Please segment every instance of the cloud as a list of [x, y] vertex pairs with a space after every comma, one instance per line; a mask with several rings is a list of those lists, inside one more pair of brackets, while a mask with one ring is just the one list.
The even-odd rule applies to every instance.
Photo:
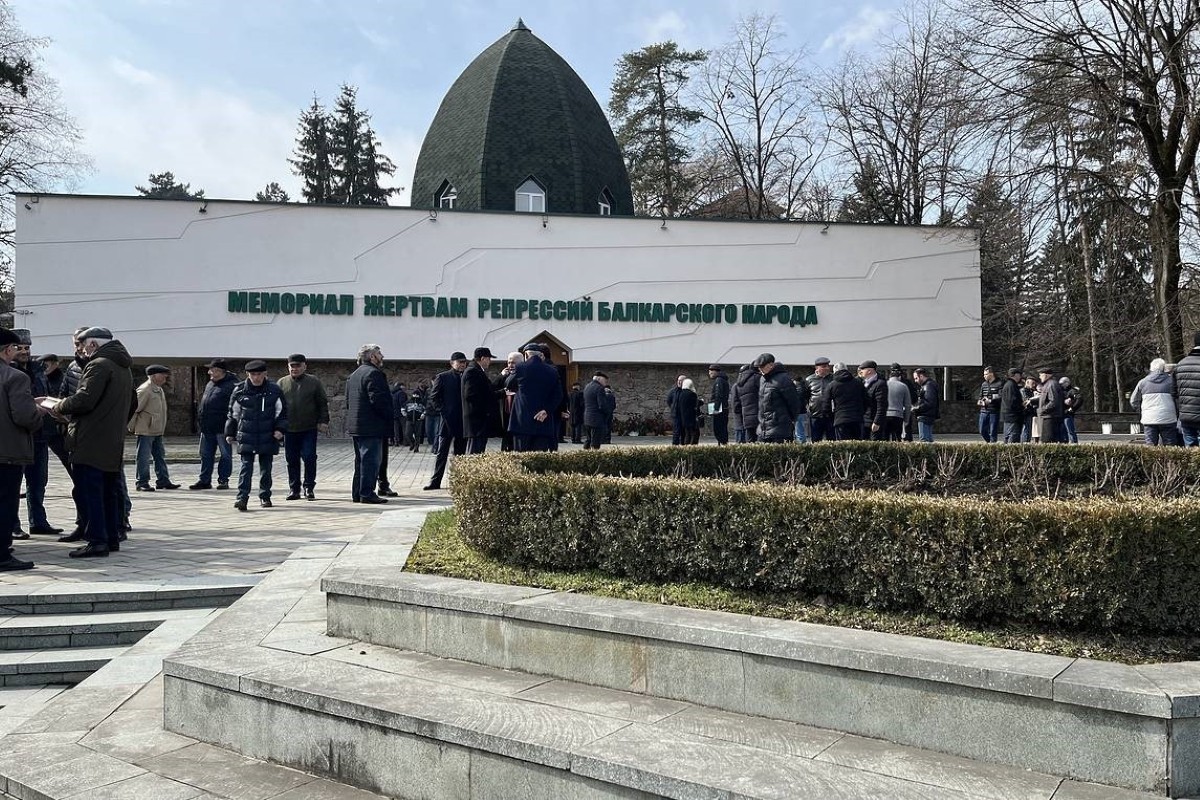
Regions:
[[668, 10], [651, 17], [638, 20], [637, 27], [638, 33], [642, 40], [648, 44], [658, 43], [670, 40], [679, 40], [685, 36], [687, 29], [687, 23], [681, 14], [674, 10]]
[[868, 45], [874, 42], [880, 32], [893, 24], [892, 15], [887, 11], [871, 5], [867, 5], [859, 9], [855, 17], [826, 37], [821, 46], [821, 51], [845, 51], [861, 45]]

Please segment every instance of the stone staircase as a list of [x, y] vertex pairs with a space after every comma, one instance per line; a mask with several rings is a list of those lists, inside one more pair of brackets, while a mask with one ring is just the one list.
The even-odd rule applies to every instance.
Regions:
[[[894, 637], [863, 641], [850, 632], [740, 617], [401, 573], [425, 511], [386, 512], [364, 538], [329, 565], [293, 558], [164, 662], [164, 726], [173, 733], [387, 796], [417, 800], [535, 800], [668, 797], [773, 800], [885, 798], [894, 800], [1088, 800], [1186, 796], [1189, 749], [1194, 746], [1186, 713], [1188, 691], [1168, 692], [1140, 673], [1086, 673], [1089, 664]], [[1172, 725], [1184, 733], [1172, 744]]]

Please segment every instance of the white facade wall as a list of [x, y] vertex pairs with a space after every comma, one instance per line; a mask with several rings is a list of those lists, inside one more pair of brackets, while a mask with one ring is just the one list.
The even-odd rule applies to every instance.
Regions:
[[[593, 363], [744, 363], [769, 350], [784, 364], [810, 364], [815, 357], [933, 365], [977, 365], [981, 357], [979, 256], [976, 232], [968, 229], [641, 219], [454, 212], [385, 208], [356, 208], [24, 194], [17, 199], [17, 325], [33, 331], [36, 350], [68, 349], [70, 332], [84, 323], [109, 326], [139, 360], [274, 357], [301, 350], [311, 359], [351, 359], [363, 342], [379, 343], [388, 359], [445, 361], [451, 351], [485, 345], [502, 355], [545, 330], [571, 350], [573, 361]], [[735, 304], [738, 323], [575, 321], [479, 318], [478, 299], [493, 298], [605, 302]], [[353, 295], [354, 315], [230, 313], [229, 291]], [[364, 295], [457, 297], [467, 299], [467, 318], [364, 316]], [[817, 325], [746, 324], [741, 304], [815, 306]]]

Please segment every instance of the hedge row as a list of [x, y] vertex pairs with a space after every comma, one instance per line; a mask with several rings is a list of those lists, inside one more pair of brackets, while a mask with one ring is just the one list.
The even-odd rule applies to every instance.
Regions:
[[832, 442], [819, 444], [688, 448], [660, 447], [611, 448], [598, 451], [523, 455], [525, 469], [539, 473], [572, 473], [634, 477], [712, 478], [737, 482], [762, 481], [810, 485], [833, 484], [843, 487], [885, 489], [900, 487], [910, 489], [916, 484], [950, 493], [970, 493], [1011, 484], [1027, 493], [1057, 498], [1064, 492], [1119, 495], [1135, 494], [1166, 495], [1200, 494], [1200, 449], [1134, 447], [1126, 445], [1078, 446], [958, 444], [927, 445], [885, 442]]
[[[559, 570], [597, 569], [641, 581], [697, 581], [738, 588], [826, 597], [875, 609], [926, 612], [963, 620], [1012, 621], [1127, 632], [1200, 633], [1200, 501], [1037, 500], [1015, 503], [719, 480], [611, 476], [603, 472], [631, 469], [616, 453], [521, 456], [490, 455], [456, 460], [452, 484], [462, 535], [472, 546], [509, 563]], [[661, 454], [622, 451], [647, 470]], [[1054, 454], [1058, 464], [1067, 475], [1070, 456]]]

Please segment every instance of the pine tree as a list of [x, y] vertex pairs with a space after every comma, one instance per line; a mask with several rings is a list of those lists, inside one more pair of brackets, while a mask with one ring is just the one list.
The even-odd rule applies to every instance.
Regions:
[[286, 190], [283, 189], [278, 182], [272, 181], [265, 186], [264, 189], [256, 193], [255, 200], [261, 202], [286, 203], [290, 201], [290, 197]]
[[392, 176], [395, 172], [395, 165], [389, 158], [378, 151], [379, 142], [369, 124], [365, 129], [365, 141], [361, 157], [361, 165], [362, 185], [358, 193], [357, 205], [387, 205], [388, 198], [398, 190], [394, 188], [384, 188], [379, 184], [380, 175]]
[[183, 199], [204, 199], [204, 193], [202, 189], [193, 192], [188, 184], [177, 182], [172, 172], [168, 171], [163, 173], [151, 174], [148, 179], [149, 186], [135, 186], [136, 190], [142, 195], [149, 198], [178, 200]]
[[333, 174], [331, 203], [356, 205], [364, 179], [364, 160], [362, 155], [365, 143], [365, 126], [364, 115], [357, 108], [357, 88], [343, 84], [332, 115], [329, 131], [330, 148], [333, 165]]
[[295, 175], [301, 177], [303, 184], [301, 193], [307, 203], [332, 203], [332, 186], [333, 176], [330, 135], [330, 117], [314, 94], [312, 105], [301, 114], [294, 157], [288, 160]]
[[899, 224], [901, 202], [885, 184], [874, 161], [868, 158], [853, 176], [854, 191], [844, 198], [837, 215], [838, 221], [883, 224]]

